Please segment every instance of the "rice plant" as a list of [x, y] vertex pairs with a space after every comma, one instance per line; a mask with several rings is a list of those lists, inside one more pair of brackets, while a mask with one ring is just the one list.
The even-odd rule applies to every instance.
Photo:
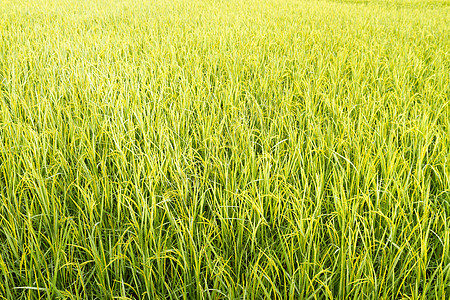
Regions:
[[0, 4], [0, 299], [445, 299], [450, 297], [450, 2], [446, 0], [367, 0], [363, 1], [243, 0], [218, 1], [212, 0], [151, 1], [137, 0], [2, 0]]

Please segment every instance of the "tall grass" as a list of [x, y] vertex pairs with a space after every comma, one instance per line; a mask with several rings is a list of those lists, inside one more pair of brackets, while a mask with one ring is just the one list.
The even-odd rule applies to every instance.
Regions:
[[29, 0], [0, 2], [0, 296], [5, 299], [435, 299], [450, 298], [450, 63], [449, 56], [450, 10], [448, 1], [302, 1], [272, 0], [232, 1]]

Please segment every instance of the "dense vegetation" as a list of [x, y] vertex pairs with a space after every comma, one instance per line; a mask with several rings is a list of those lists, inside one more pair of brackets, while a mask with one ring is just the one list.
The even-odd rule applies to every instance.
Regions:
[[450, 66], [449, 57], [450, 1], [340, 1], [254, 0], [246, 1], [40, 0], [12, 1], [0, 1], [0, 298], [11, 299], [421, 299], [450, 297]]

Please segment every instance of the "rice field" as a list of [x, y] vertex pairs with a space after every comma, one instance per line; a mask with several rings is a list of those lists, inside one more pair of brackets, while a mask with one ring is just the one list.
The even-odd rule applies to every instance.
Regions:
[[0, 5], [0, 299], [450, 299], [450, 0], [403, 0], [306, 1], [298, 0], [183, 0], [179, 1], [109, 0], [1, 0]]

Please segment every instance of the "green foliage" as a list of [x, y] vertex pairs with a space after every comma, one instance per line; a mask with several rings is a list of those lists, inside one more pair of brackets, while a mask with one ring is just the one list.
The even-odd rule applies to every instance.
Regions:
[[11, 299], [446, 299], [450, 293], [450, 73], [449, 46], [450, 9], [447, 1], [395, 1], [409, 5], [387, 5], [381, 1], [361, 2], [263, 0], [205, 1], [26, 0], [0, 2], [0, 298]]

